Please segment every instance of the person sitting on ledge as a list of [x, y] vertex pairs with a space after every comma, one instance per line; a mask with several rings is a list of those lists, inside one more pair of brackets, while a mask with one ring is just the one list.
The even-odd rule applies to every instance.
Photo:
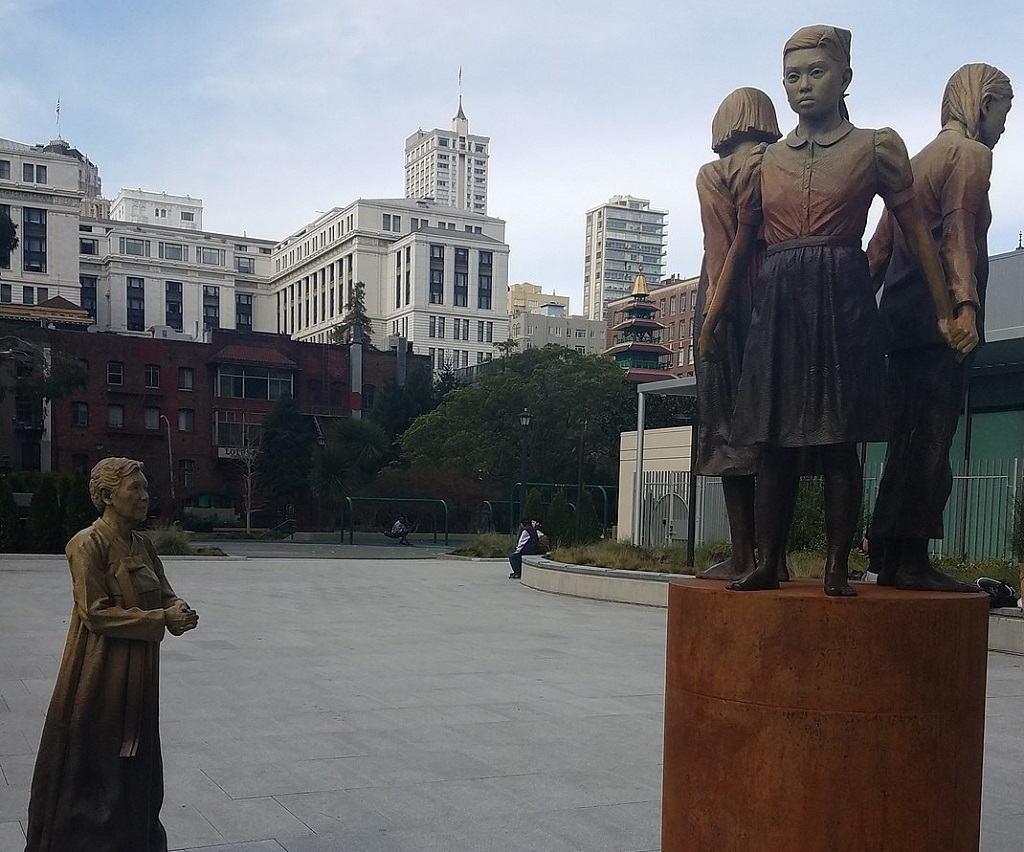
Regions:
[[508, 579], [521, 579], [522, 561], [524, 555], [537, 555], [545, 553], [546, 549], [542, 546], [540, 537], [545, 535], [544, 531], [540, 525], [540, 521], [535, 517], [524, 517], [522, 521], [522, 530], [515, 549], [509, 556], [511, 571]]
[[384, 533], [385, 537], [397, 540], [399, 544], [411, 546], [411, 542], [407, 539], [408, 533], [413, 530], [406, 517], [402, 514], [395, 522], [390, 530]]

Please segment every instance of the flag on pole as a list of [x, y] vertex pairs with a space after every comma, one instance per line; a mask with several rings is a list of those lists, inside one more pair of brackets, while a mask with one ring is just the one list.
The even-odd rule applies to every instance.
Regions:
[[60, 97], [59, 94], [56, 103], [55, 111], [57, 120], [59, 123], [60, 117], [61, 106], [60, 101]]

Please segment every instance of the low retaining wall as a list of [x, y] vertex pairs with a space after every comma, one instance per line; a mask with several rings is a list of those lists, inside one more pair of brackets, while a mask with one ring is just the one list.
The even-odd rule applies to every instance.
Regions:
[[[693, 575], [688, 575], [605, 569], [591, 566], [567, 565], [545, 557], [524, 557], [522, 583], [530, 588], [551, 593], [605, 601], [660, 607], [667, 607], [669, 582], [676, 580], [694, 580]], [[988, 646], [990, 650], [1024, 655], [1024, 613], [1017, 609], [999, 609], [990, 614]]]

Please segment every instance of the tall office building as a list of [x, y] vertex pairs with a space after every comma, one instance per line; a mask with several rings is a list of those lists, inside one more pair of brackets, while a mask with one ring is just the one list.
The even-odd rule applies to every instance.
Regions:
[[584, 272], [583, 314], [592, 319], [603, 319], [606, 302], [628, 295], [641, 266], [649, 284], [657, 286], [663, 275], [667, 240], [666, 223], [667, 211], [651, 208], [650, 200], [618, 195], [603, 204], [588, 211], [586, 223], [586, 248]]
[[460, 96], [458, 109], [450, 130], [434, 129], [430, 131], [419, 130], [407, 138], [405, 145], [405, 198], [431, 199], [440, 204], [484, 215], [487, 213], [487, 192], [489, 137], [469, 134], [469, 122], [463, 110]]

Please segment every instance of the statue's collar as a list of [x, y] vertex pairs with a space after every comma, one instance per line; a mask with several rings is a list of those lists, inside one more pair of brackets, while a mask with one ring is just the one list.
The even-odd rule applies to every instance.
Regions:
[[795, 149], [802, 148], [810, 142], [823, 147], [831, 146], [849, 134], [855, 128], [850, 121], [844, 119], [837, 127], [828, 132], [809, 138], [798, 135], [797, 127], [786, 136], [785, 141], [788, 146]]

